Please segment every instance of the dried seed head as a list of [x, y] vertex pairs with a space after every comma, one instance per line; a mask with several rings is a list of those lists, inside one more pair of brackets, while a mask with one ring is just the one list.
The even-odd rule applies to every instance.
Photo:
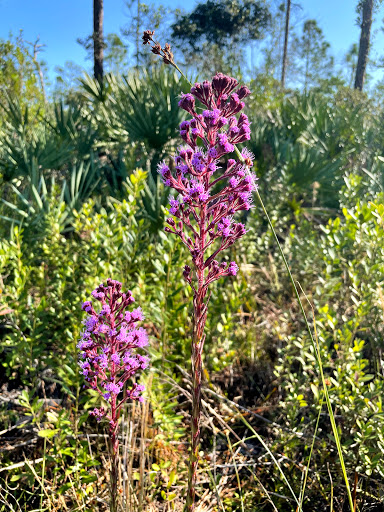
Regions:
[[150, 44], [151, 40], [152, 42], [153, 40], [154, 31], [149, 30], [145, 30], [142, 37], [143, 43], [144, 45], [149, 44]]
[[166, 43], [164, 48], [163, 51], [163, 60], [165, 64], [172, 64], [174, 61], [174, 56], [172, 52], [171, 47], [169, 44], [170, 43]]
[[155, 43], [152, 47], [152, 50], [151, 48], [152, 53], [156, 54], [157, 55], [161, 55], [161, 53], [162, 49], [160, 44], [159, 43]]

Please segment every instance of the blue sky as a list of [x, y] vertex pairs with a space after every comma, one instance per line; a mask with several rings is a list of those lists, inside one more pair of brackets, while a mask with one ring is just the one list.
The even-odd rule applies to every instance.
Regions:
[[[67, 61], [71, 60], [84, 67], [89, 67], [90, 63], [85, 60], [85, 52], [76, 41], [76, 37], [84, 37], [92, 32], [92, 0], [0, 0], [0, 38], [7, 38], [10, 31], [16, 34], [23, 28], [25, 40], [35, 40], [38, 35], [41, 41], [47, 45], [42, 57], [48, 64], [51, 77], [56, 65], [62, 66]], [[355, 23], [355, 6], [358, 0], [300, 0], [303, 10], [302, 17], [307, 18], [315, 18], [318, 22], [331, 46], [337, 63], [341, 62], [343, 56], [350, 46], [359, 39], [359, 30]], [[112, 32], [118, 32], [120, 27], [128, 21], [126, 8], [123, 0], [104, 0], [105, 22], [105, 33]], [[384, 34], [380, 28], [384, 12], [384, 5], [376, 16], [376, 21], [374, 27], [374, 53], [384, 56]], [[190, 11], [196, 4], [196, 0], [162, 0], [158, 2], [172, 7], [181, 7]], [[382, 79], [383, 71], [375, 71], [375, 79]]]

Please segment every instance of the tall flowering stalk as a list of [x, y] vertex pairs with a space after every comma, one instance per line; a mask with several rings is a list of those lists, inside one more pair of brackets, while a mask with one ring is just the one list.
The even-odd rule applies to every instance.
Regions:
[[[239, 87], [236, 79], [218, 73], [209, 81], [195, 84], [189, 93], [182, 95], [179, 106], [190, 114], [191, 118], [180, 124], [180, 135], [186, 145], [179, 148], [174, 160], [174, 170], [163, 162], [158, 167], [165, 185], [176, 191], [176, 196], [170, 198], [170, 213], [165, 230], [178, 236], [190, 252], [193, 266], [185, 265], [183, 275], [193, 291], [192, 375], [193, 393], [191, 435], [191, 448], [186, 506], [187, 512], [194, 511], [196, 475], [199, 458], [201, 393], [202, 355], [205, 338], [204, 330], [209, 300], [208, 288], [211, 283], [222, 277], [236, 275], [239, 266], [234, 262], [217, 261], [220, 253], [231, 246], [247, 232], [244, 225], [233, 220], [236, 212], [250, 209], [256, 177], [249, 171], [253, 164], [253, 155], [246, 149], [241, 150], [240, 161], [226, 157], [235, 151], [235, 146], [250, 139], [250, 126], [247, 115], [241, 112], [245, 105], [243, 100], [251, 93], [246, 86]], [[203, 105], [197, 111], [196, 100]]]
[[[323, 384], [323, 389], [326, 400], [328, 410], [330, 417], [331, 424], [336, 443], [348, 496], [349, 505], [352, 512], [355, 508], [346, 470], [344, 459], [336, 423], [329, 397], [327, 385], [326, 386], [322, 363], [319, 351], [314, 338], [299, 292], [285, 256], [276, 233], [272, 222], [265, 207], [257, 187], [256, 181], [257, 179], [250, 171], [251, 166], [252, 168], [253, 155], [246, 150], [241, 153], [236, 146], [237, 142], [228, 140], [233, 143], [235, 151], [241, 161], [236, 164], [239, 165], [244, 164], [243, 168], [246, 172], [246, 176], [248, 177], [260, 205], [267, 220], [285, 267], [296, 296], [312, 344], [315, 350], [317, 360]], [[144, 45], [148, 44], [151, 45], [152, 51], [155, 54], [161, 56], [165, 64], [169, 64], [176, 68], [187, 81], [188, 80], [176, 64], [174, 58], [170, 45], [167, 43], [163, 49], [160, 44], [153, 39], [154, 31], [145, 30], [142, 38]], [[197, 126], [191, 124], [193, 120], [199, 118], [194, 112], [190, 110], [190, 101], [194, 102], [195, 99], [189, 95], [184, 95], [179, 105], [193, 115], [192, 121], [189, 121], [187, 130], [181, 125], [181, 135], [184, 139], [190, 137], [192, 141], [186, 141], [190, 147], [194, 150], [196, 149], [196, 139], [194, 142], [192, 138], [196, 135], [196, 131]], [[191, 458], [190, 471], [189, 486], [187, 502], [187, 510], [193, 510], [194, 506], [194, 497], [195, 491], [189, 489], [195, 484], [196, 476], [191, 474], [192, 470], [192, 459], [199, 453], [192, 451]], [[203, 85], [197, 84], [191, 89], [191, 93], [207, 107], [212, 108], [208, 103], [201, 100], [201, 96], [205, 95], [200, 93], [200, 98], [196, 94], [196, 85], [201, 90], [201, 86], [209, 96], [209, 90], [214, 88], [213, 82], [212, 80], [211, 86], [208, 82], [204, 82]], [[175, 229], [171, 230], [167, 229], [167, 231], [172, 231], [182, 238], [183, 242], [187, 245], [180, 231], [183, 229], [184, 211], [181, 212], [182, 217], [178, 216], [180, 221], [176, 230], [176, 225], [169, 224]], [[193, 334], [194, 332], [192, 343], [192, 364], [194, 371], [198, 366], [194, 364], [193, 360], [196, 355], [193, 344], [195, 339], [196, 330], [194, 329]], [[198, 137], [203, 140], [203, 145], [207, 149], [211, 142], [206, 136], [201, 137], [199, 133]], [[172, 204], [173, 199], [172, 198], [170, 214], [171, 212], [174, 216], [179, 207], [176, 203]], [[184, 276], [187, 280], [189, 282], [191, 270], [187, 265], [184, 272]], [[200, 400], [200, 388], [193, 394], [194, 401]], [[219, 74], [214, 77], [213, 81], [219, 76], [231, 82], [235, 80]], [[172, 187], [172, 182], [167, 176], [165, 179], [165, 183]], [[196, 313], [195, 301], [196, 295], [196, 289], [191, 285], [194, 291], [194, 309]], [[240, 99], [240, 88], [237, 92], [237, 98], [235, 97], [235, 102]], [[183, 100], [185, 96], [189, 97], [186, 104], [183, 106]], [[223, 101], [227, 102], [229, 93], [225, 92], [227, 98]], [[192, 447], [194, 443], [194, 434], [192, 433]], [[197, 277], [196, 261], [193, 259], [196, 272]], [[160, 172], [164, 171], [164, 167], [160, 167]], [[197, 220], [195, 214], [193, 214], [194, 220], [195, 222]], [[220, 109], [220, 105], [217, 101], [216, 106]], [[200, 353], [200, 367], [201, 365], [201, 351]], [[249, 94], [249, 91], [243, 96], [244, 97]], [[195, 470], [197, 465], [197, 461], [195, 461]], [[198, 415], [200, 410], [200, 405], [198, 408]], [[250, 203], [250, 196], [247, 202]], [[193, 416], [192, 423], [193, 423], [195, 417]], [[197, 438], [199, 434], [199, 428], [197, 429], [198, 434]], [[228, 129], [227, 136], [230, 134]], [[191, 135], [187, 134], [190, 130]], [[177, 179], [180, 176], [176, 174]], [[200, 371], [200, 380], [201, 378], [201, 369]], [[245, 105], [241, 102], [242, 107]], [[214, 183], [218, 182], [214, 179]], [[231, 265], [235, 265], [232, 261]], [[194, 387], [195, 383], [196, 379], [194, 379]], [[193, 407], [193, 411], [195, 411], [195, 407]], [[200, 424], [197, 422], [198, 428]], [[192, 432], [194, 428], [192, 424]], [[194, 233], [194, 240], [196, 240]], [[194, 111], [194, 103], [193, 104], [193, 109]], [[201, 124], [200, 120], [197, 121]], [[175, 186], [174, 188], [179, 191]], [[217, 100], [217, 94], [215, 98]], [[234, 94], [231, 95], [233, 98]]]
[[135, 302], [131, 292], [121, 293], [122, 283], [108, 278], [106, 285], [101, 284], [92, 292], [92, 296], [101, 303], [101, 309], [96, 310], [91, 301], [87, 301], [82, 304], [82, 309], [90, 315], [84, 321], [85, 328], [80, 341], [77, 346], [80, 350], [79, 365], [89, 388], [96, 390], [104, 399], [105, 405], [90, 412], [99, 422], [104, 418], [109, 421], [109, 433], [111, 453], [111, 512], [117, 512], [119, 445], [118, 435], [119, 429], [119, 417], [123, 404], [129, 400], [144, 400], [141, 394], [145, 387], [138, 384], [128, 385], [129, 380], [141, 369], [145, 369], [149, 362], [149, 358], [136, 352], [148, 344], [148, 337], [144, 328], [135, 325], [145, 318], [140, 307], [129, 311], [128, 306]]

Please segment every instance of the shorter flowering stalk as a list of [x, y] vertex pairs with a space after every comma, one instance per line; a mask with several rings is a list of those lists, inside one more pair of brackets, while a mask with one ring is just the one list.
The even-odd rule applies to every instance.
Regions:
[[91, 301], [87, 301], [82, 304], [82, 309], [88, 313], [88, 318], [84, 320], [85, 329], [77, 346], [80, 350], [79, 365], [87, 383], [86, 387], [90, 388], [98, 392], [105, 401], [105, 405], [90, 412], [99, 422], [104, 418], [109, 421], [109, 431], [111, 450], [111, 511], [116, 512], [117, 508], [119, 450], [118, 432], [119, 428], [118, 422], [122, 406], [129, 400], [145, 400], [141, 394], [145, 387], [135, 383], [129, 386], [128, 382], [139, 370], [147, 368], [149, 361], [148, 357], [135, 352], [148, 344], [148, 335], [143, 327], [136, 328], [136, 324], [145, 318], [140, 307], [128, 312], [128, 306], [135, 302], [131, 292], [121, 293], [122, 283], [107, 278], [107, 285], [101, 284], [92, 292], [92, 296], [101, 303], [101, 309], [96, 311]]

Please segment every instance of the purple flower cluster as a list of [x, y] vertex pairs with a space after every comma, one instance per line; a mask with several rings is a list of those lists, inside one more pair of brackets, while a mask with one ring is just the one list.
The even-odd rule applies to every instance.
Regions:
[[[186, 146], [179, 147], [172, 167], [164, 162], [160, 164], [158, 170], [165, 185], [175, 190], [177, 194], [170, 199], [169, 217], [164, 231], [178, 235], [191, 253], [194, 273], [189, 265], [185, 265], [183, 275], [193, 290], [193, 328], [191, 348], [192, 380], [191, 447], [188, 476], [188, 486], [185, 511], [194, 512], [195, 491], [199, 458], [201, 404], [202, 360], [209, 296], [206, 300], [209, 284], [223, 276], [236, 275], [238, 268], [236, 263], [219, 262], [216, 258], [220, 252], [231, 246], [247, 232], [244, 225], [233, 220], [237, 212], [251, 209], [252, 193], [257, 187], [255, 175], [250, 172], [254, 157], [246, 148], [240, 153], [236, 145], [249, 140], [251, 131], [248, 117], [242, 111], [245, 105], [243, 101], [250, 93], [248, 87], [239, 85], [237, 80], [218, 72], [211, 81], [196, 83], [187, 94], [183, 94], [178, 105], [190, 114], [191, 118], [180, 124], [180, 135]], [[143, 36], [143, 44], [153, 43], [152, 51], [161, 55], [161, 46], [153, 40], [153, 31], [146, 31]], [[173, 54], [171, 59], [163, 59], [180, 71], [173, 59]], [[239, 156], [240, 162], [228, 156], [235, 151]], [[204, 106], [196, 108], [196, 100]]]
[[[223, 276], [236, 274], [238, 267], [233, 261], [229, 266], [224, 262], [220, 264], [215, 258], [223, 250], [229, 247], [246, 233], [245, 226], [232, 220], [236, 212], [250, 209], [256, 177], [249, 171], [253, 164], [254, 156], [247, 149], [243, 149], [241, 161], [230, 158], [225, 162], [225, 157], [234, 151], [236, 145], [250, 139], [250, 125], [247, 115], [241, 112], [245, 105], [243, 100], [251, 93], [246, 86], [239, 87], [236, 79], [218, 73], [210, 81], [194, 84], [190, 93], [182, 95], [179, 105], [193, 117], [181, 123], [180, 134], [187, 146], [180, 148], [174, 158], [175, 165], [173, 170], [164, 162], [159, 165], [158, 171], [161, 175], [165, 185], [174, 189], [178, 195], [170, 198], [170, 213], [165, 230], [177, 234], [190, 251], [195, 267], [207, 272], [205, 286]], [[190, 267], [186, 266], [184, 273], [185, 278], [193, 288], [190, 272]], [[199, 114], [196, 109], [196, 99], [206, 108]], [[211, 253], [208, 257], [204, 254], [211, 248]]]
[[83, 322], [85, 327], [80, 341], [77, 346], [80, 351], [79, 360], [79, 365], [89, 387], [97, 391], [109, 404], [110, 414], [102, 407], [91, 412], [99, 421], [105, 416], [111, 423], [116, 424], [120, 407], [129, 399], [143, 401], [141, 394], [145, 386], [134, 384], [129, 390], [125, 384], [140, 370], [148, 367], [149, 359], [136, 351], [148, 345], [148, 337], [144, 328], [135, 325], [145, 318], [140, 307], [128, 312], [127, 308], [135, 301], [130, 290], [126, 293], [121, 293], [122, 283], [107, 278], [107, 285], [101, 284], [92, 292], [92, 296], [101, 303], [101, 309], [97, 311], [91, 301], [85, 301], [82, 305], [82, 309], [90, 315]]

